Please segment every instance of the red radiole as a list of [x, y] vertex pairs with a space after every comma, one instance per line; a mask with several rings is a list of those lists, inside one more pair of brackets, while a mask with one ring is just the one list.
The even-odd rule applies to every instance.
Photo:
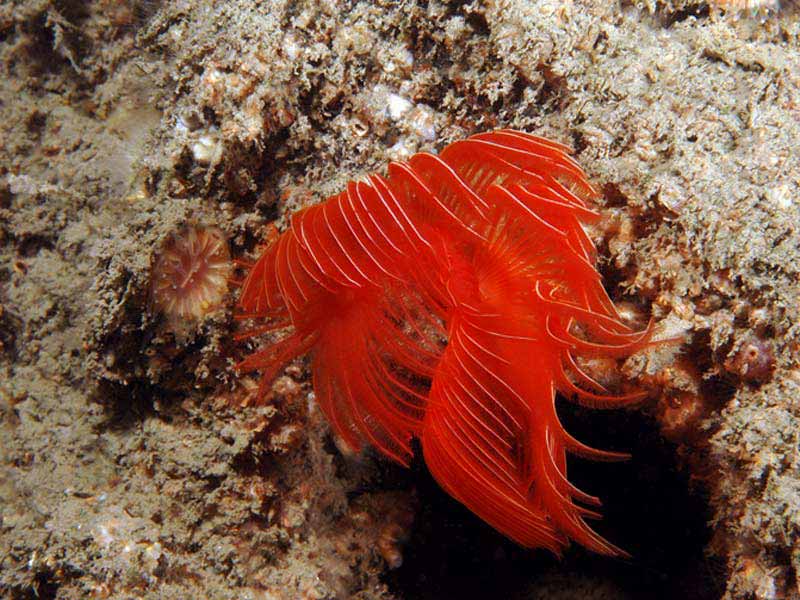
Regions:
[[559, 555], [572, 540], [607, 556], [625, 554], [593, 531], [584, 519], [596, 517], [599, 500], [572, 485], [566, 475], [566, 453], [610, 461], [626, 455], [593, 449], [572, 437], [561, 424], [555, 408], [555, 393], [595, 408], [623, 407], [641, 401], [643, 394], [612, 395], [577, 366], [576, 357], [624, 357], [648, 343], [651, 331], [632, 332], [621, 320], [595, 268], [596, 250], [581, 225], [599, 219], [586, 205], [596, 194], [566, 146], [522, 132], [501, 129], [450, 144], [438, 156], [420, 152], [404, 163], [390, 163], [387, 176], [373, 175], [349, 184], [344, 192], [292, 215], [291, 227], [272, 243], [249, 270], [239, 301], [241, 316], [260, 322], [257, 328], [241, 337], [285, 329], [286, 336], [241, 361], [240, 370], [262, 372], [262, 393], [285, 363], [302, 354], [309, 354], [316, 397], [336, 433], [356, 452], [367, 443], [404, 466], [412, 457], [411, 439], [419, 438], [427, 466], [444, 490], [502, 533], [525, 547], [545, 547]]

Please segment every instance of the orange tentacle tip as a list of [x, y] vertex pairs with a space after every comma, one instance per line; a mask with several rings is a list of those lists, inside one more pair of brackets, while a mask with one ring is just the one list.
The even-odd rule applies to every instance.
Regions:
[[643, 398], [638, 392], [614, 396], [577, 366], [582, 357], [624, 357], [650, 344], [652, 327], [635, 333], [621, 319], [595, 268], [595, 250], [582, 227], [597, 218], [590, 208], [596, 192], [565, 146], [524, 132], [503, 130], [478, 135], [449, 145], [438, 155], [420, 154], [390, 166], [387, 175], [371, 175], [330, 198], [293, 215], [290, 229], [273, 238], [249, 271], [240, 292], [239, 313], [254, 320], [253, 335], [289, 324], [286, 336], [240, 362], [240, 370], [262, 372], [262, 391], [283, 365], [302, 353], [309, 355], [316, 398], [339, 438], [354, 451], [370, 444], [390, 459], [406, 465], [412, 456], [412, 439], [419, 439], [427, 466], [444, 489], [492, 526], [525, 547], [546, 547], [559, 556], [573, 540], [601, 554], [623, 556], [623, 552], [596, 534], [585, 521], [598, 515], [584, 505], [599, 505], [598, 499], [576, 488], [567, 478], [567, 454], [614, 461], [626, 455], [594, 449], [573, 438], [562, 426], [555, 408], [556, 393], [593, 408], [615, 408], [633, 405]]

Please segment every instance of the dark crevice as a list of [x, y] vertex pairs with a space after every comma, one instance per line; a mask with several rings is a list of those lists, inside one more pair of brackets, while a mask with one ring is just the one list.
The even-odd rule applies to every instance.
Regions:
[[54, 579], [54, 575], [50, 570], [40, 572], [35, 575], [34, 580], [30, 587], [27, 587], [22, 590], [12, 590], [10, 596], [10, 600], [55, 600], [58, 594], [59, 585]]
[[17, 245], [18, 255], [23, 258], [30, 258], [36, 256], [42, 249], [52, 250], [54, 246], [52, 239], [42, 234], [31, 235], [26, 236], [20, 240]]
[[[557, 73], [549, 64], [541, 63], [537, 66], [537, 70], [541, 75], [544, 82], [539, 91], [537, 100], [537, 104], [546, 108], [545, 112], [549, 112], [562, 109], [569, 103], [569, 89], [566, 77]], [[512, 102], [516, 100], [512, 98]]]
[[678, 23], [692, 18], [697, 19], [703, 19], [708, 17], [710, 13], [710, 6], [705, 2], [704, 4], [690, 5], [680, 9], [663, 14], [662, 19], [662, 27], [669, 28]]
[[416, 485], [421, 508], [410, 540], [405, 548], [403, 566], [387, 575], [387, 583], [399, 597], [420, 600], [454, 598], [472, 599], [497, 598], [517, 599], [547, 597], [538, 595], [555, 589], [538, 587], [543, 580], [558, 586], [607, 585], [627, 598], [706, 600], [719, 598], [725, 581], [723, 568], [703, 553], [712, 532], [707, 524], [711, 515], [703, 492], [690, 484], [689, 474], [677, 463], [675, 448], [659, 436], [656, 423], [639, 412], [596, 412], [559, 402], [559, 412], [567, 429], [581, 440], [599, 448], [632, 451], [633, 459], [625, 463], [598, 463], [570, 459], [570, 479], [582, 489], [602, 497], [604, 520], [591, 525], [603, 536], [632, 554], [631, 560], [602, 557], [573, 545], [561, 562], [543, 550], [525, 550], [500, 535], [448, 495], [435, 483], [420, 459], [415, 462], [412, 475]]
[[99, 382], [93, 397], [104, 409], [106, 418], [105, 422], [98, 426], [100, 431], [124, 431], [140, 427], [146, 418], [155, 414], [153, 403], [154, 392], [153, 387], [139, 382], [129, 385], [104, 380]]
[[602, 189], [602, 194], [607, 207], [624, 207], [628, 205], [629, 201], [628, 197], [627, 197], [615, 183], [606, 183]]
[[491, 34], [491, 31], [486, 17], [481, 13], [473, 11], [468, 11], [465, 16], [465, 21], [473, 30], [474, 35], [478, 36], [487, 37]]

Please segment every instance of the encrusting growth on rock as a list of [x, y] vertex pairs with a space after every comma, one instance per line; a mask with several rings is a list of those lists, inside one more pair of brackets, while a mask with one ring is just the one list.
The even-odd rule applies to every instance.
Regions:
[[578, 489], [566, 477], [567, 452], [596, 460], [618, 460], [627, 455], [589, 448], [565, 431], [555, 410], [555, 392], [592, 408], [626, 407], [642, 401], [643, 393], [614, 396], [578, 366], [579, 357], [624, 357], [650, 343], [651, 327], [637, 333], [626, 326], [605, 291], [595, 266], [596, 250], [581, 226], [599, 218], [586, 204], [596, 193], [564, 145], [522, 132], [503, 130], [473, 136], [447, 146], [438, 157], [424, 152], [388, 166], [388, 176], [371, 175], [325, 201], [292, 215], [291, 225], [250, 268], [238, 301], [242, 318], [256, 320], [259, 325], [239, 338], [283, 330], [286, 335], [240, 362], [240, 371], [262, 371], [262, 393], [284, 364], [302, 353], [310, 355], [315, 393], [336, 434], [354, 451], [369, 443], [397, 463], [409, 464], [412, 438], [419, 438], [427, 465], [442, 488], [498, 530], [525, 547], [544, 547], [559, 555], [572, 539], [603, 555], [625, 554], [593, 531], [584, 519], [598, 517], [599, 499]]

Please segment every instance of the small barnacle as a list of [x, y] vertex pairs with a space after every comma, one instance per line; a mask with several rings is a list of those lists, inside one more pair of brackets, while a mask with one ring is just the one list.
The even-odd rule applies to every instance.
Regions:
[[295, 400], [301, 391], [301, 387], [291, 378], [285, 375], [279, 377], [273, 382], [272, 391], [279, 395], [279, 396]]
[[398, 523], [391, 523], [382, 529], [377, 542], [379, 552], [384, 559], [389, 569], [396, 569], [402, 566], [403, 560], [402, 552], [399, 545], [406, 541], [408, 536], [407, 531], [402, 528]]
[[12, 264], [12, 271], [16, 274], [22, 276], [26, 275], [28, 271], [28, 266], [24, 261], [20, 260], [15, 260]]
[[771, 202], [774, 206], [780, 210], [786, 210], [791, 208], [795, 200], [795, 198], [791, 191], [790, 186], [784, 183], [768, 190], [765, 195], [766, 199]]
[[657, 418], [665, 437], [674, 441], [684, 441], [696, 432], [701, 422], [707, 415], [707, 407], [700, 395], [688, 393], [683, 393], [673, 397], [664, 398], [658, 403]]
[[296, 36], [291, 31], [284, 36], [281, 52], [285, 57], [291, 61], [296, 60], [301, 53], [303, 49]]
[[737, 376], [747, 383], [761, 383], [769, 379], [775, 366], [775, 357], [771, 345], [766, 340], [754, 335], [747, 338], [728, 358], [724, 364], [726, 370], [730, 373]]
[[421, 138], [426, 141], [432, 141], [436, 139], [435, 115], [432, 109], [424, 105], [420, 105], [413, 108], [409, 113], [409, 120], [412, 130]]
[[403, 555], [402, 550], [403, 546], [409, 539], [410, 529], [414, 520], [414, 511], [409, 503], [401, 504], [391, 511], [389, 521], [381, 528], [377, 542], [377, 550], [386, 563], [387, 567], [391, 570], [399, 568], [403, 563]]
[[388, 96], [388, 101], [386, 109], [388, 116], [393, 120], [398, 120], [406, 113], [413, 108], [413, 104], [404, 97], [394, 93], [390, 93]]
[[199, 320], [220, 303], [226, 293], [231, 265], [228, 247], [223, 233], [215, 228], [190, 227], [166, 241], [155, 263], [151, 284], [151, 296], [155, 306], [171, 320]]
[[387, 150], [388, 156], [395, 160], [404, 160], [410, 157], [413, 153], [413, 149], [409, 147], [408, 139], [400, 138], [396, 143]]
[[197, 163], [203, 165], [209, 165], [218, 162], [222, 154], [222, 148], [221, 141], [214, 131], [199, 136], [191, 146], [192, 156]]
[[343, 541], [342, 552], [357, 550], [374, 550], [383, 560], [390, 571], [399, 568], [403, 563], [403, 546], [409, 540], [411, 528], [415, 518], [415, 500], [412, 495], [394, 492], [364, 495], [357, 499], [350, 509], [349, 518], [355, 528], [355, 544], [351, 537]]
[[745, 557], [740, 562], [736, 577], [743, 592], [749, 593], [748, 597], [752, 597], [758, 600], [774, 600], [787, 597], [785, 593], [786, 583], [780, 569], [775, 567], [770, 568], [757, 558]]

